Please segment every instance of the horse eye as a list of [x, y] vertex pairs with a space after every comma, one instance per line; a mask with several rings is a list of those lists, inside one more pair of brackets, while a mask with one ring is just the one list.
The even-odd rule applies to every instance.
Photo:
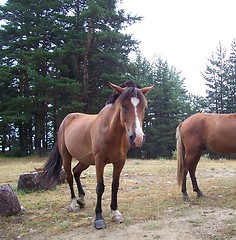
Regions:
[[120, 106], [122, 106], [122, 110], [125, 114], [126, 113], [128, 112], [127, 106], [123, 104]]

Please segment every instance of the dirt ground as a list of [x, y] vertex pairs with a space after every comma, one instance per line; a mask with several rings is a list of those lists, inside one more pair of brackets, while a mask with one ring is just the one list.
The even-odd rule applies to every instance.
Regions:
[[31, 239], [40, 240], [46, 239], [57, 240], [71, 240], [94, 239], [115, 240], [113, 239], [122, 240], [152, 239], [169, 240], [176, 239], [180, 240], [215, 239], [236, 239], [236, 235], [227, 236], [227, 233], [221, 233], [221, 231], [225, 229], [226, 225], [231, 225], [235, 230], [235, 219], [236, 215], [234, 210], [227, 209], [212, 209], [214, 208], [200, 209], [197, 207], [191, 207], [191, 214], [187, 211], [184, 215], [177, 217], [173, 217], [171, 209], [168, 209], [162, 219], [149, 221], [128, 226], [120, 225], [109, 225], [105, 230], [95, 230], [93, 226], [85, 227], [66, 233], [60, 235], [48, 237], [44, 236], [37, 236]]
[[[95, 230], [91, 221], [90, 225], [77, 228], [71, 231], [51, 236], [40, 234], [32, 236], [31, 240], [42, 240], [46, 239], [57, 240], [71, 240], [98, 239], [111, 240], [115, 239], [120, 240], [154, 239], [167, 240], [185, 240], [210, 239], [219, 240], [236, 239], [236, 213], [235, 209], [236, 199], [236, 162], [230, 161], [219, 161], [213, 164], [212, 163], [203, 161], [198, 168], [198, 177], [201, 188], [206, 195], [204, 198], [198, 199], [192, 191], [190, 183], [188, 183], [188, 189], [191, 200], [187, 202], [182, 201], [179, 189], [173, 190], [176, 186], [175, 184], [173, 188], [167, 188], [176, 180], [175, 172], [173, 172], [174, 164], [170, 163], [170, 169], [166, 168], [162, 172], [160, 164], [159, 174], [145, 174], [145, 178], [150, 189], [152, 189], [152, 184], [162, 183], [163, 187], [158, 190], [160, 199], [163, 198], [165, 203], [165, 194], [167, 203], [162, 205], [162, 209], [160, 213], [153, 211], [152, 217], [141, 219], [133, 223], [114, 224], [107, 221], [107, 225], [106, 229], [100, 230]], [[121, 180], [123, 188], [126, 192], [129, 187], [126, 183], [126, 179], [130, 181], [135, 181], [137, 187], [132, 187], [134, 191], [138, 191], [139, 185], [144, 177], [138, 174], [132, 174], [124, 170], [123, 176]], [[152, 199], [149, 199], [147, 206], [153, 207]], [[135, 198], [133, 206], [140, 206], [135, 202], [139, 199]], [[147, 163], [138, 164], [141, 170], [143, 164]], [[127, 212], [122, 214], [126, 217], [129, 213]], [[166, 179], [166, 173], [170, 173]], [[159, 201], [155, 198], [153, 201]]]

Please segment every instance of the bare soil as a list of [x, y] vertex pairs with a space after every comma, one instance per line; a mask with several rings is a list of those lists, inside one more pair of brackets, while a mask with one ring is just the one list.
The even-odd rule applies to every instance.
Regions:
[[[85, 173], [83, 178], [84, 188], [87, 194], [87, 204], [83, 210], [79, 213], [74, 213], [68, 212], [67, 208], [69, 204], [69, 195], [67, 185], [63, 185], [53, 192], [48, 193], [52, 201], [49, 209], [48, 204], [46, 211], [44, 205], [40, 211], [40, 206], [34, 206], [38, 210], [25, 211], [21, 225], [25, 223], [27, 217], [41, 226], [30, 226], [27, 231], [16, 228], [19, 232], [13, 237], [0, 229], [0, 239], [20, 239], [43, 240], [45, 239], [58, 240], [102, 239], [107, 240], [120, 239], [124, 240], [151, 239], [171, 240], [172, 239], [181, 240], [212, 239], [217, 240], [236, 239], [236, 161], [222, 160], [201, 160], [198, 167], [197, 174], [200, 189], [204, 192], [205, 198], [197, 198], [193, 192], [189, 178], [187, 186], [191, 201], [185, 202], [182, 199], [181, 193], [176, 183], [176, 160], [128, 160], [121, 176], [119, 195], [119, 209], [126, 220], [123, 224], [115, 224], [110, 222], [110, 212], [109, 208], [110, 200], [110, 188], [112, 168], [107, 167], [105, 179], [106, 185], [103, 202], [103, 211], [107, 224], [106, 230], [97, 230], [93, 228], [94, 210], [96, 200], [95, 191], [95, 172], [93, 168]], [[57, 216], [60, 222], [60, 227], [54, 225], [47, 224], [43, 228], [41, 223], [37, 220], [36, 212], [47, 220], [45, 216], [54, 212], [57, 204], [59, 205], [58, 214], [62, 212], [62, 216]], [[56, 194], [62, 194], [63, 197], [57, 199]], [[26, 200], [21, 196], [21, 202]], [[28, 198], [33, 197], [29, 193]]]
[[[235, 230], [236, 218], [235, 210], [215, 208], [210, 208], [200, 209], [196, 207], [189, 206], [188, 212], [185, 209], [185, 213], [180, 216], [174, 214], [172, 209], [167, 210], [161, 219], [155, 220], [151, 220], [127, 226], [123, 225], [109, 225], [105, 230], [96, 230], [91, 226], [84, 227], [65, 233], [52, 236], [49, 238], [46, 236], [38, 236], [31, 238], [40, 240], [44, 239], [59, 240], [68, 239], [66, 240], [94, 239], [115, 240], [113, 239], [122, 240], [153, 239], [169, 240], [176, 239], [180, 240], [213, 239], [236, 239]], [[228, 232], [227, 229], [231, 229], [232, 232]]]

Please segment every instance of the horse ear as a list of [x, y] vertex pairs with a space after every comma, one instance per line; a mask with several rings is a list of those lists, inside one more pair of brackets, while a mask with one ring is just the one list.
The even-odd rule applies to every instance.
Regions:
[[140, 90], [144, 95], [150, 91], [152, 91], [150, 90], [154, 87], [152, 86], [148, 86], [150, 87], [145, 87], [140, 89]]
[[112, 88], [115, 90], [116, 90], [116, 92], [120, 94], [121, 93], [126, 89], [124, 88], [123, 88], [117, 85], [110, 82], [109, 83], [109, 84], [111, 87]]

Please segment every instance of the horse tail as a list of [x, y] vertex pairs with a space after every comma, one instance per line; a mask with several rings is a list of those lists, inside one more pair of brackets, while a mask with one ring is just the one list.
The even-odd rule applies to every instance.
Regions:
[[58, 148], [58, 144], [56, 143], [52, 151], [49, 155], [49, 157], [45, 164], [44, 164], [42, 168], [41, 179], [44, 181], [51, 182], [58, 182], [60, 175], [62, 164], [62, 159]]
[[182, 124], [179, 124], [176, 130], [176, 141], [177, 159], [178, 163], [177, 172], [177, 177], [178, 185], [180, 186], [182, 185], [184, 170], [184, 163], [185, 149], [182, 140], [181, 134], [180, 132]]

